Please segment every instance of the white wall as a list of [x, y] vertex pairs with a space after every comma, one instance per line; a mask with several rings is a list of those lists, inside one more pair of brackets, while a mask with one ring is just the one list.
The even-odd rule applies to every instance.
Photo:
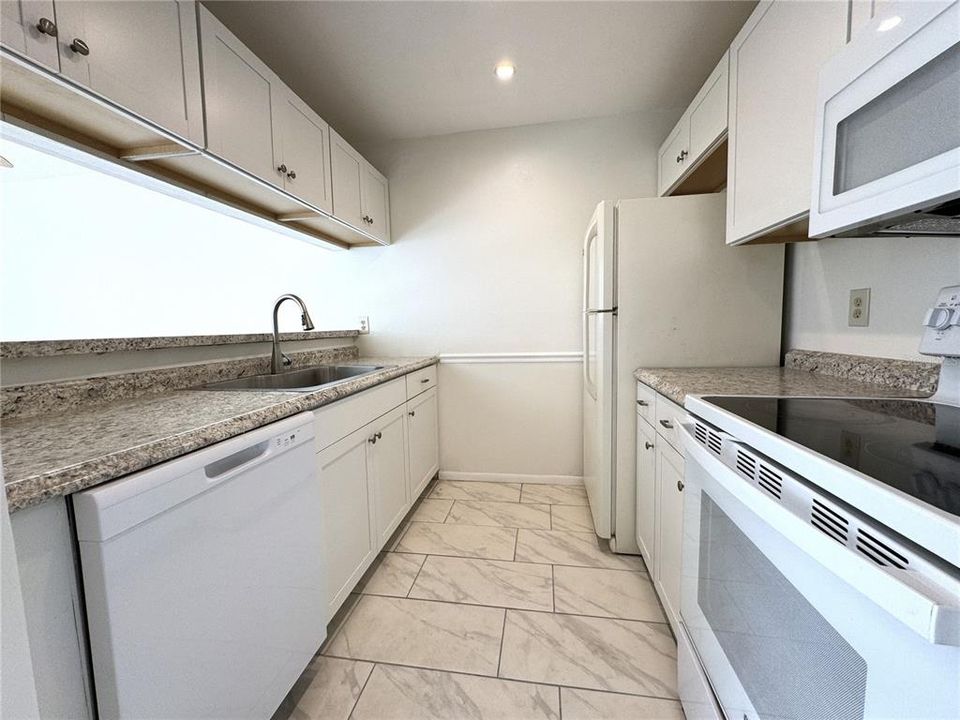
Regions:
[[[0, 153], [16, 166], [0, 171], [0, 194], [3, 210], [0, 220], [0, 339], [25, 340], [267, 332], [272, 328], [271, 311], [277, 295], [293, 291], [303, 296], [319, 329], [356, 327], [356, 311], [348, 302], [332, 303], [322, 279], [336, 253], [7, 141], [0, 141]], [[282, 330], [300, 330], [299, 311], [289, 302], [282, 312]]]
[[[960, 284], [960, 240], [952, 238], [841, 238], [793, 245], [789, 250], [786, 295], [787, 318], [785, 333], [786, 347], [906, 359], [924, 359], [917, 352], [921, 334], [921, 323], [925, 310], [934, 302], [941, 286]], [[869, 327], [847, 327], [847, 312], [850, 289], [871, 287]]]
[[[391, 179], [393, 247], [353, 251], [337, 260], [339, 278], [360, 284], [361, 306], [371, 315], [372, 335], [361, 339], [361, 349], [372, 354], [573, 352], [580, 350], [581, 241], [585, 226], [597, 201], [655, 194], [655, 153], [677, 113], [672, 112], [540, 125], [429, 138], [363, 149]], [[581, 475], [580, 368], [578, 361], [563, 363], [458, 364], [441, 366], [442, 470], [461, 472], [577, 476]]]

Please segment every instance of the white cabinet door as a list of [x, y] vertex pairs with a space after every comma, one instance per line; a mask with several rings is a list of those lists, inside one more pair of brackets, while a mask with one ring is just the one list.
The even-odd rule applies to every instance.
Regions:
[[279, 114], [280, 144], [279, 161], [285, 168], [283, 184], [286, 191], [326, 212], [332, 212], [331, 173], [329, 151], [329, 126], [308, 106], [285, 86], [277, 86], [277, 92], [272, 103]]
[[682, 175], [687, 164], [689, 153], [689, 116], [685, 113], [661, 147], [658, 160], [658, 185], [659, 195], [664, 196], [671, 187]]
[[437, 390], [434, 388], [407, 402], [407, 418], [410, 498], [411, 502], [415, 501], [439, 469], [438, 418], [438, 403]]
[[375, 525], [376, 529], [375, 542], [378, 549], [384, 545], [399, 525], [410, 506], [408, 488], [405, 425], [405, 406], [393, 410], [370, 426], [373, 430], [368, 449], [369, 472], [372, 482]]
[[364, 160], [336, 131], [330, 128], [330, 150], [332, 174], [333, 213], [335, 217], [356, 228], [366, 230], [364, 219], [362, 195]]
[[656, 528], [657, 508], [656, 453], [657, 436], [652, 427], [638, 415], [636, 439], [637, 445], [636, 493], [637, 501], [637, 516], [636, 520], [637, 540], [640, 550], [649, 571], [652, 575], [656, 561]]
[[113, 102], [171, 132], [200, 145], [204, 143], [196, 5], [192, 0], [145, 0], [138, 2], [87, 1], [74, 2], [59, 0], [56, 4], [61, 73]]
[[327, 549], [326, 557], [328, 598], [328, 621], [335, 614], [372, 561], [379, 547], [375, 543], [370, 503], [368, 448], [372, 431], [368, 425], [342, 439], [317, 454], [318, 475], [324, 501], [324, 514], [322, 519]]
[[59, 71], [58, 43], [56, 35], [58, 31], [53, 0], [0, 0], [0, 44], [30, 59], [55, 71]]
[[672, 625], [676, 626], [679, 618], [682, 530], [682, 498], [684, 463], [682, 455], [660, 438], [656, 452], [656, 469], [658, 481], [658, 511], [657, 580], [660, 596]]
[[279, 170], [279, 129], [275, 124], [277, 113], [273, 112], [272, 101], [282, 85], [276, 75], [265, 65], [205, 8], [200, 7], [200, 27], [208, 149], [214, 154], [271, 184], [282, 187], [286, 175]]
[[362, 203], [364, 227], [362, 228], [382, 242], [389, 242], [389, 208], [388, 185], [387, 179], [368, 162], [364, 161], [362, 172]]
[[845, 43], [847, 23], [847, 2], [843, 0], [825, 0], [821, 2], [792, 2], [787, 0], [760, 3], [730, 47], [728, 178], [726, 239], [728, 244], [749, 240], [805, 217], [809, 211], [818, 75], [820, 66]]
[[709, 77], [691, 107], [689, 119], [689, 145], [690, 161], [695, 162], [724, 136], [727, 130], [728, 100], [728, 74], [729, 56], [726, 52], [723, 57]]

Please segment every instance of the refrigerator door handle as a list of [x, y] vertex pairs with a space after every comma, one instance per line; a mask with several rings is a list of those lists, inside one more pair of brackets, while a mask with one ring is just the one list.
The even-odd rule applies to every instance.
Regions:
[[615, 307], [608, 309], [588, 310], [584, 311], [586, 315], [599, 314], [612, 314], [616, 315], [619, 309]]

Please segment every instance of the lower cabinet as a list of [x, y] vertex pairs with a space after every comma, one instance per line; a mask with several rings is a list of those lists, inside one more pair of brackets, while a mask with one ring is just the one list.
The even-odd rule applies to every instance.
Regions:
[[658, 482], [658, 540], [656, 585], [671, 624], [676, 627], [679, 616], [681, 566], [683, 485], [684, 461], [680, 453], [665, 442], [659, 442], [656, 453], [656, 459]]
[[421, 394], [407, 403], [408, 453], [410, 492], [411, 499], [420, 495], [430, 480], [439, 470], [438, 425], [438, 403], [437, 390], [434, 388]]
[[326, 558], [328, 598], [327, 621], [333, 617], [396, 530], [411, 507], [438, 469], [437, 418], [437, 388], [412, 395], [405, 378], [398, 378], [317, 410], [315, 414], [318, 441], [317, 464], [324, 502], [323, 522], [327, 552]]
[[656, 450], [657, 436], [652, 427], [637, 414], [637, 470], [636, 474], [637, 510], [636, 526], [638, 547], [652, 575], [655, 568], [657, 487], [656, 482]]

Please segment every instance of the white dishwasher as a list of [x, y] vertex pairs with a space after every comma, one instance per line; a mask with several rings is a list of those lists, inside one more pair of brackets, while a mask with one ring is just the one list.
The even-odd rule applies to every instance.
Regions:
[[307, 412], [73, 496], [97, 699], [100, 718], [269, 718], [325, 639], [324, 557], [320, 485], [315, 471], [313, 416]]

